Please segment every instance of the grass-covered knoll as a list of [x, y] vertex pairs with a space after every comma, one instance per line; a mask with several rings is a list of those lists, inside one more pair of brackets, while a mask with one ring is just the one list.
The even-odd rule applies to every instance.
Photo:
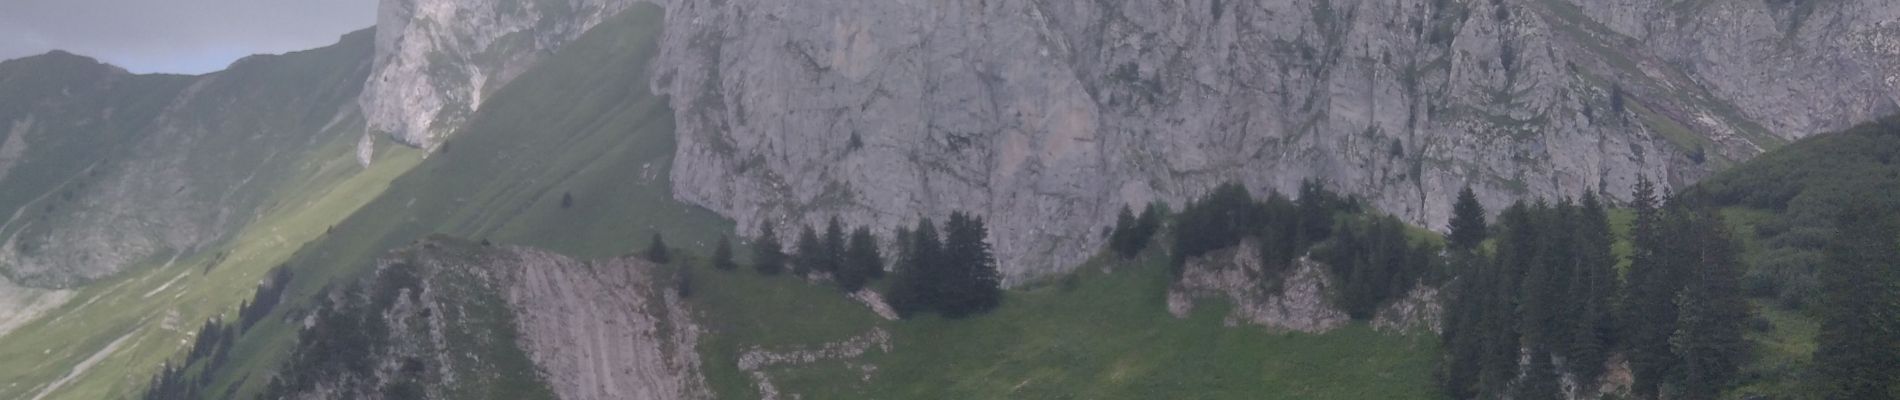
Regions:
[[1225, 307], [1201, 307], [1185, 320], [1168, 315], [1164, 298], [1171, 279], [1166, 252], [1155, 249], [1127, 262], [1108, 255], [1081, 267], [1076, 275], [1035, 287], [1008, 291], [1002, 307], [991, 313], [957, 320], [930, 316], [885, 322], [828, 288], [812, 287], [789, 277], [766, 278], [746, 270], [728, 271], [704, 270], [695, 276], [695, 303], [700, 305], [710, 334], [702, 346], [709, 380], [724, 399], [757, 397], [750, 379], [732, 367], [738, 354], [756, 345], [774, 351], [841, 340], [879, 325], [893, 333], [891, 353], [873, 351], [861, 358], [764, 369], [780, 392], [816, 398], [1174, 398], [1189, 394], [1197, 398], [1438, 398], [1430, 375], [1439, 350], [1435, 336], [1381, 333], [1359, 323], [1325, 334], [1276, 333], [1255, 327], [1232, 327], [1224, 323]]

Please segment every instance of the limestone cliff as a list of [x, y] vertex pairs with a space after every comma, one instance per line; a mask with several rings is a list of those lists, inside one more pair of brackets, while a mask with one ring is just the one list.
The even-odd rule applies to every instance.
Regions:
[[1065, 271], [1099, 248], [1099, 232], [1122, 206], [1153, 201], [1181, 202], [1227, 180], [1289, 193], [1301, 179], [1318, 178], [1418, 224], [1443, 225], [1456, 189], [1469, 185], [1493, 208], [1516, 198], [1561, 196], [1599, 189], [1621, 198], [1640, 175], [1677, 187], [1790, 140], [1893, 111], [1900, 91], [1900, 8], [1881, 0], [1696, 2], [1523, 0], [1335, 0], [1058, 2], [1034, 0], [901, 1], [681, 0], [668, 5], [666, 35], [653, 86], [671, 95], [680, 136], [672, 176], [677, 197], [734, 217], [748, 234], [765, 221], [814, 224], [836, 214], [850, 224], [888, 227], [961, 209], [987, 215], [1008, 283]]

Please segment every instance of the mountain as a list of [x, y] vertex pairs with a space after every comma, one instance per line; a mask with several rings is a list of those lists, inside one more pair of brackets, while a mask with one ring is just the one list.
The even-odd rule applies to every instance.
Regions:
[[[1261, 274], [1248, 246], [1216, 253], [1235, 262], [1187, 261], [1178, 283], [1164, 248], [1123, 260], [1100, 252], [1118, 210], [1160, 201], [1176, 208], [1226, 182], [1289, 194], [1310, 180], [1420, 227], [1443, 228], [1456, 191], [1469, 185], [1486, 206], [1600, 190], [1619, 200], [1640, 176], [1682, 192], [1707, 190], [1740, 219], [1756, 302], [1773, 297], [1772, 328], [1749, 339], [1782, 344], [1750, 366], [1766, 381], [1798, 384], [1805, 317], [1796, 302], [1812, 293], [1811, 245], [1825, 230], [1804, 206], [1855, 198], [1850, 189], [1890, 187], [1872, 169], [1885, 145], [1863, 133], [1821, 135], [1900, 110], [1900, 10], [1872, 0], [1806, 1], [1326, 0], [1054, 3], [1030, 0], [935, 2], [634, 1], [384, 0], [377, 26], [313, 51], [247, 58], [206, 76], [140, 75], [58, 51], [0, 65], [0, 306], [0, 398], [120, 398], [145, 393], [248, 399], [264, 393], [317, 397], [619, 397], [644, 388], [661, 397], [1047, 397], [1154, 398], [1189, 390], [1230, 398], [1430, 396], [1439, 343], [1432, 336], [1435, 287], [1381, 284], [1408, 293], [1356, 322], [1328, 295], [1342, 275], [1306, 258], [1284, 282]], [[984, 219], [1009, 292], [997, 313], [960, 319], [888, 320], [874, 291], [843, 294], [814, 280], [699, 269], [721, 235], [748, 243], [768, 221], [789, 233], [834, 218], [890, 238], [895, 228], [964, 209]], [[347, 320], [384, 322], [363, 347], [321, 347], [313, 327]], [[680, 260], [659, 266], [629, 256], [662, 233]], [[1841, 149], [1861, 149], [1850, 169], [1810, 163]], [[1416, 228], [1394, 238], [1430, 242], [1435, 235]], [[637, 371], [588, 367], [607, 356]]]
[[730, 216], [748, 233], [764, 222], [815, 225], [835, 214], [854, 224], [886, 226], [961, 209], [977, 211], [991, 219], [1007, 281], [1016, 284], [1065, 271], [1101, 246], [1100, 231], [1121, 207], [1161, 201], [1177, 204], [1227, 181], [1291, 193], [1302, 179], [1318, 178], [1417, 224], [1440, 227], [1456, 190], [1469, 185], [1488, 204], [1601, 190], [1621, 199], [1640, 175], [1679, 187], [1789, 141], [1900, 111], [1900, 11], [1881, 1], [1578, 1], [1544, 0], [1438, 1], [1152, 1], [1096, 2], [995, 1], [842, 3], [759, 0], [674, 1], [655, 87], [672, 96], [680, 140], [674, 178], [680, 198]]
[[201, 76], [137, 75], [81, 57], [56, 52], [0, 65], [0, 95], [7, 106], [0, 114], [8, 126], [0, 171], [0, 214], [9, 216], [0, 227], [0, 270], [16, 283], [41, 287], [68, 287], [105, 277], [137, 264], [159, 264], [207, 249], [254, 219], [279, 193], [296, 191], [295, 181], [321, 172], [322, 166], [301, 165], [303, 155], [322, 145], [325, 136], [361, 131], [362, 119], [354, 101], [368, 72], [371, 34], [366, 31], [346, 35], [332, 47], [278, 56], [252, 56], [239, 61], [226, 70]]

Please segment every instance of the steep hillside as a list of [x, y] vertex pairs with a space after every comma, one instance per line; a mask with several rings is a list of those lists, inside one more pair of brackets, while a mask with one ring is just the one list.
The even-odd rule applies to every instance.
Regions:
[[[442, 143], [423, 161], [388, 183], [389, 189], [309, 243], [284, 262], [296, 273], [282, 305], [232, 344], [236, 350], [224, 369], [204, 374], [203, 393], [247, 399], [264, 392], [290, 356], [304, 318], [321, 303], [314, 299], [366, 276], [386, 252], [438, 232], [477, 241], [533, 246], [577, 259], [601, 259], [623, 255], [660, 230], [683, 249], [700, 249], [731, 225], [708, 211], [673, 201], [667, 180], [672, 144], [670, 113], [663, 98], [649, 94], [640, 68], [654, 53], [662, 12], [652, 6], [637, 6], [610, 19], [503, 88], [452, 138]], [[380, 152], [371, 168], [402, 160], [400, 149]], [[524, 134], [532, 134], [536, 140], [521, 140]]]

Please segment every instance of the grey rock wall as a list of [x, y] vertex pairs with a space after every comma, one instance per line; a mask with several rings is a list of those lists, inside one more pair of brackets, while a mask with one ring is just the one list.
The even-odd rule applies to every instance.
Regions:
[[1056, 2], [1025, 0], [833, 2], [778, 0], [684, 0], [671, 3], [655, 88], [672, 96], [679, 136], [673, 179], [676, 197], [731, 216], [747, 234], [764, 222], [816, 224], [836, 214], [848, 223], [887, 227], [967, 209], [986, 216], [1009, 284], [1065, 271], [1099, 249], [1101, 231], [1121, 206], [1161, 200], [1178, 204], [1228, 180], [1289, 193], [1303, 179], [1320, 179], [1420, 225], [1443, 226], [1454, 192], [1468, 184], [1494, 209], [1514, 199], [1562, 196], [1600, 189], [1619, 199], [1640, 175], [1677, 187], [1781, 143], [1895, 109], [1895, 7], [1878, 1], [1817, 2], [1800, 28], [1762, 2], [1726, 1], [1676, 14], [1658, 7], [1547, 0], [1333, 0]]

